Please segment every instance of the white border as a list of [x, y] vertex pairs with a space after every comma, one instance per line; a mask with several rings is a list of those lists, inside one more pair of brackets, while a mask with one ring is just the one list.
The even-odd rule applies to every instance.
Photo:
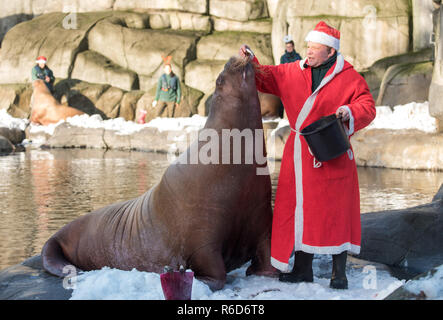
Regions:
[[305, 39], [306, 42], [314, 42], [326, 45], [333, 48], [338, 51], [340, 48], [340, 40], [323, 32], [313, 30], [308, 33], [308, 34]]
[[289, 265], [288, 263], [284, 263], [272, 257], [271, 258], [271, 265], [279, 270], [283, 272], [289, 272]]

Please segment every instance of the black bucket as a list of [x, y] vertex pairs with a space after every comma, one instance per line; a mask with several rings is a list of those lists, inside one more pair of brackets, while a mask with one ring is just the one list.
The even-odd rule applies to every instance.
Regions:
[[303, 129], [300, 134], [304, 137], [313, 154], [318, 161], [322, 162], [334, 159], [346, 152], [351, 146], [343, 124], [341, 120], [334, 114], [321, 118]]

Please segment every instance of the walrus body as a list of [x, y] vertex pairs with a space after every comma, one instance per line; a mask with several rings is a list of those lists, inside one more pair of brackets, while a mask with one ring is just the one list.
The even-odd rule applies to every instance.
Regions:
[[45, 84], [43, 80], [35, 80], [33, 83], [33, 95], [32, 99], [31, 122], [37, 124], [46, 125], [59, 122], [61, 120], [65, 120], [70, 117], [77, 115], [85, 114], [83, 112], [77, 109], [67, 106], [60, 104], [52, 95]]
[[[270, 239], [272, 219], [270, 175], [257, 175], [257, 168], [266, 169], [266, 162], [261, 166], [256, 162], [245, 164], [246, 153], [244, 144], [241, 164], [188, 164], [193, 150], [201, 151], [207, 144], [197, 140], [178, 160], [170, 165], [157, 185], [138, 198], [106, 207], [83, 216], [65, 226], [47, 241], [42, 250], [43, 265], [46, 270], [54, 275], [63, 276], [63, 268], [70, 263], [83, 270], [99, 269], [105, 266], [127, 270], [134, 269], [160, 273], [166, 265], [175, 267], [182, 265], [193, 270], [197, 278], [203, 280], [214, 290], [223, 288], [226, 278], [226, 273], [252, 260], [246, 274], [275, 275], [276, 271], [270, 264]], [[218, 78], [211, 110], [204, 129], [221, 134], [223, 129], [262, 129], [260, 107], [255, 85], [254, 70], [250, 63], [232, 57]], [[254, 145], [264, 151], [264, 140], [262, 135], [254, 139]], [[210, 154], [222, 162], [222, 152]], [[232, 139], [226, 144], [232, 148]]]
[[392, 267], [394, 271], [404, 277], [412, 277], [443, 264], [443, 183], [431, 203], [405, 209], [366, 213], [362, 217], [362, 249], [358, 257], [367, 260], [382, 263]]

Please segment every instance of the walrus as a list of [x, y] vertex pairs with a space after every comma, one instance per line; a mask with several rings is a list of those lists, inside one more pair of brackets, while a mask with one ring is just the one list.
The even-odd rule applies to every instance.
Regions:
[[[181, 265], [192, 270], [197, 278], [203, 281], [213, 290], [223, 289], [227, 273], [252, 261], [245, 274], [275, 276], [278, 272], [270, 264], [270, 241], [272, 218], [271, 196], [272, 192], [269, 174], [257, 175], [257, 169], [267, 169], [266, 157], [260, 163], [255, 159], [247, 164], [246, 142], [242, 144], [241, 164], [234, 164], [232, 151], [227, 163], [220, 150], [212, 149], [208, 153], [222, 164], [210, 163], [204, 165], [200, 159], [194, 165], [190, 160], [193, 155], [192, 150], [204, 151], [209, 144], [199, 138], [167, 168], [159, 183], [136, 199], [110, 205], [87, 214], [67, 224], [52, 236], [42, 248], [42, 261], [45, 270], [54, 275], [64, 277], [63, 268], [70, 264], [83, 271], [98, 269], [105, 267], [161, 273], [166, 265], [175, 268]], [[253, 135], [255, 150], [265, 150], [260, 108], [255, 82], [255, 69], [251, 62], [238, 57], [231, 57], [216, 80], [216, 88], [210, 112], [204, 127], [200, 132], [218, 133], [214, 144], [232, 150], [235, 142], [233, 138], [223, 140], [221, 134], [223, 129], [251, 130], [262, 134]]]
[[281, 101], [280, 98], [274, 95], [260, 92], [258, 92], [259, 99], [261, 107], [261, 113], [263, 118], [266, 119], [279, 118], [283, 118], [284, 114], [283, 113], [283, 106]]
[[362, 248], [358, 257], [362, 259], [387, 264], [395, 274], [402, 278], [412, 278], [433, 268], [443, 264], [443, 183], [439, 190], [430, 203], [404, 209], [366, 213], [361, 216], [362, 234]]
[[33, 83], [33, 93], [31, 105], [31, 115], [30, 119], [32, 123], [46, 125], [59, 122], [61, 120], [65, 120], [76, 115], [81, 115], [85, 113], [74, 108], [60, 104], [52, 95], [43, 80], [34, 80]]

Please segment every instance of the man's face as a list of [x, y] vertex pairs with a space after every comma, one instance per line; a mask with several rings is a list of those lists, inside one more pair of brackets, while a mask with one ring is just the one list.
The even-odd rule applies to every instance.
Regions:
[[42, 62], [38, 63], [39, 67], [42, 69], [44, 69], [46, 65], [45, 63], [40, 63]]
[[307, 48], [307, 52], [308, 64], [312, 67], [317, 67], [321, 65], [334, 55], [335, 51], [336, 50], [332, 48], [329, 53], [328, 51], [328, 47], [322, 44], [317, 43], [313, 42], [308, 42]]
[[288, 52], [292, 52], [294, 50], [294, 46], [290, 43], [287, 43], [286, 46], [286, 51]]
[[164, 70], [165, 74], [170, 74], [171, 72], [172, 71], [170, 66], [168, 65], [164, 67]]

